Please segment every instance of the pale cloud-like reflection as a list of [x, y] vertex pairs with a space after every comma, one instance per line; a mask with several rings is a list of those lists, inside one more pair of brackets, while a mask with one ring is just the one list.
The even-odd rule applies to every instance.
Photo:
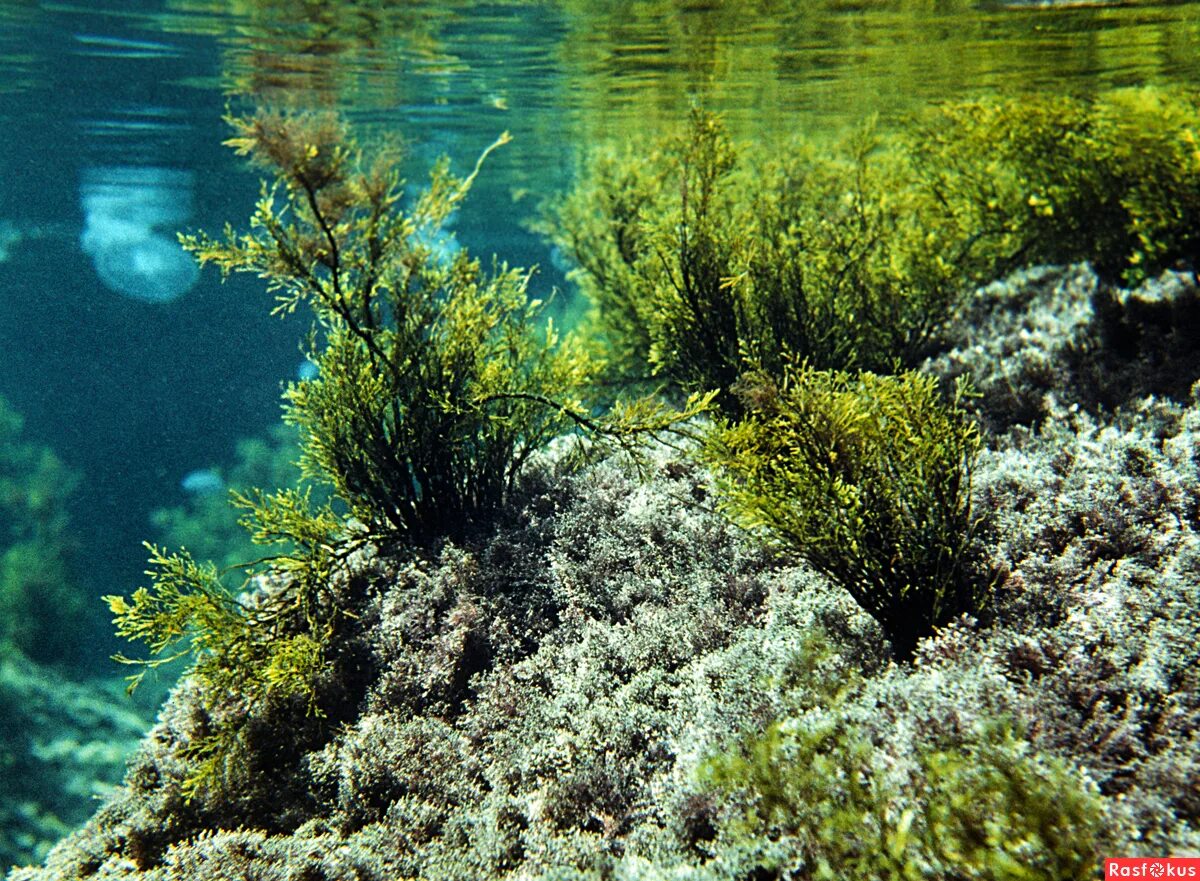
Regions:
[[85, 220], [80, 240], [81, 247], [89, 256], [102, 282], [112, 291], [145, 302], [169, 302], [187, 292], [197, 281], [198, 269], [192, 257], [184, 251], [175, 238], [176, 232], [189, 220], [192, 207], [193, 176], [188, 172], [154, 167], [105, 167], [86, 170], [80, 188], [80, 198]]

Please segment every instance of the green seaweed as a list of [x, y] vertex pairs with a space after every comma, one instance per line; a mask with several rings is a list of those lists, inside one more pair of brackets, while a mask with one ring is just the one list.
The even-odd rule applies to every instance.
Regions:
[[321, 368], [317, 379], [288, 386], [286, 419], [302, 429], [304, 475], [328, 484], [371, 534], [398, 536], [417, 541], [461, 534], [485, 522], [504, 502], [528, 458], [550, 440], [578, 428], [617, 440], [669, 428], [681, 420], [672, 410], [641, 406], [598, 421], [582, 400], [594, 383], [593, 354], [577, 334], [561, 334], [542, 316], [544, 303], [528, 295], [529, 272], [495, 263], [488, 273], [465, 253], [439, 259], [431, 244], [446, 218], [465, 197], [486, 156], [509, 139], [506, 133], [484, 152], [470, 175], [457, 179], [444, 161], [434, 168], [428, 188], [407, 210], [400, 208], [402, 192], [395, 156], [383, 151], [368, 165], [335, 118], [264, 114], [234, 122], [239, 134], [228, 143], [272, 170], [278, 178], [259, 201], [250, 233], [217, 240], [201, 235], [182, 238], [186, 248], [224, 272], [250, 272], [265, 278], [278, 299], [276, 312], [291, 312], [304, 303], [317, 317], [308, 357]]
[[1166, 89], [1114, 91], [1090, 100], [1045, 95], [951, 103], [918, 113], [884, 133], [869, 124], [837, 144], [799, 138], [784, 147], [734, 144], [718, 117], [696, 109], [683, 132], [655, 143], [594, 150], [571, 193], [549, 205], [540, 227], [577, 265], [573, 277], [594, 307], [593, 323], [621, 380], [634, 382], [651, 376], [687, 391], [717, 390], [726, 413], [739, 413], [732, 384], [752, 363], [778, 377], [791, 353], [819, 369], [889, 371], [917, 365], [936, 346], [938, 331], [970, 288], [1028, 264], [1091, 261], [1103, 279], [1133, 284], [1176, 265], [1193, 267], [1200, 247], [1200, 156], [1194, 122], [1200, 109], [1194, 96]]
[[1200, 151], [1195, 124], [1200, 106], [1195, 96], [1177, 89], [1145, 88], [1110, 91], [1090, 101], [1046, 94], [945, 104], [918, 117], [900, 142], [913, 167], [917, 194], [943, 221], [937, 246], [970, 251], [967, 277], [982, 282], [1009, 270], [1033, 264], [1090, 261], [1102, 279], [1133, 285], [1179, 264], [1193, 269], [1200, 252]]
[[896, 376], [825, 371], [798, 364], [786, 370], [778, 383], [765, 373], [749, 374], [736, 386], [746, 417], [717, 427], [707, 438], [701, 455], [716, 468], [720, 503], [733, 518], [750, 527], [762, 527], [773, 540], [798, 553], [847, 591], [860, 606], [879, 622], [899, 659], [910, 658], [918, 640], [962, 613], [977, 613], [986, 601], [987, 583], [970, 570], [970, 545], [978, 524], [970, 506], [970, 471], [979, 443], [978, 431], [959, 405], [966, 388], [959, 387], [952, 402], [942, 402], [934, 378], [912, 371]]
[[760, 732], [747, 734], [732, 749], [710, 758], [700, 770], [702, 782], [745, 806], [725, 824], [723, 847], [758, 854], [757, 863], [776, 877], [831, 879], [851, 877], [868, 881], [913, 881], [930, 877], [994, 881], [1049, 878], [1078, 881], [1095, 877], [1103, 847], [1107, 812], [1097, 787], [1066, 760], [1038, 753], [1010, 720], [982, 720], [948, 743], [924, 742], [907, 746], [911, 762], [895, 762], [864, 734], [852, 712], [865, 684], [860, 675], [836, 667], [830, 646], [818, 632], [812, 635], [797, 659], [791, 683], [783, 683], [788, 708]]
[[788, 352], [798, 353], [818, 368], [890, 370], [897, 360], [910, 364], [921, 353], [958, 292], [958, 272], [918, 240], [908, 204], [891, 189], [896, 179], [870, 125], [846, 141], [837, 155], [802, 144], [777, 156], [735, 145], [716, 116], [695, 110], [685, 133], [648, 149], [596, 153], [573, 192], [550, 206], [541, 227], [579, 265], [573, 276], [594, 306], [594, 330], [608, 346], [616, 372], [627, 380], [652, 376], [684, 390], [718, 390], [725, 411], [737, 413], [738, 403], [730, 388], [750, 361], [778, 375]]
[[15, 646], [32, 659], [42, 663], [77, 663], [86, 659], [86, 641], [79, 638], [100, 622], [91, 616], [75, 572], [77, 549], [69, 527], [68, 504], [80, 478], [48, 448], [28, 441], [23, 437], [23, 419], [0, 397], [0, 640]]
[[302, 479], [329, 489], [331, 500], [314, 506], [310, 487], [233, 494], [254, 544], [274, 546], [277, 552], [258, 561], [258, 588], [241, 596], [225, 585], [213, 564], [200, 564], [186, 550], [172, 554], [151, 545], [150, 584], [128, 598], [107, 596], [119, 635], [147, 644], [150, 659], [127, 660], [148, 670], [186, 655], [196, 658], [192, 675], [207, 687], [210, 730], [184, 748], [191, 764], [182, 788], [189, 797], [237, 781], [247, 718], [289, 707], [319, 720], [326, 712], [319, 681], [341, 648], [355, 615], [337, 600], [334, 577], [350, 554], [367, 544], [416, 549], [484, 530], [506, 503], [530, 457], [550, 441], [571, 432], [632, 449], [639, 439], [674, 430], [706, 407], [710, 398], [696, 395], [679, 411], [646, 397], [598, 413], [584, 402], [598, 371], [581, 337], [559, 334], [527, 291], [530, 273], [495, 263], [489, 273], [465, 253], [443, 260], [431, 247], [443, 222], [466, 195], [487, 154], [507, 140], [507, 134], [486, 150], [469, 176], [457, 179], [444, 161], [434, 168], [427, 190], [406, 209], [393, 150], [366, 158], [334, 115], [261, 113], [232, 121], [237, 134], [227, 143], [274, 173], [274, 183], [264, 185], [248, 234], [181, 236], [184, 246], [225, 273], [250, 272], [265, 279], [282, 314], [307, 306], [316, 320], [307, 347], [320, 375], [286, 388], [286, 420], [300, 429]]

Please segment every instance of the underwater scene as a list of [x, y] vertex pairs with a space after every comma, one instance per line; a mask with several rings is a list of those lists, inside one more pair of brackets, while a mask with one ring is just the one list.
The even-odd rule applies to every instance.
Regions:
[[393, 881], [1038, 880], [1200, 876], [1200, 3], [1085, 0], [592, 0], [129, 0], [113, 3], [0, 0], [0, 512], [0, 880]]

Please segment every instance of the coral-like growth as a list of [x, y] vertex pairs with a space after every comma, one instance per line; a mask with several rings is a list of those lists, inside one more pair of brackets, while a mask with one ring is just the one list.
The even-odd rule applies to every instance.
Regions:
[[[763, 865], [800, 867], [802, 840], [831, 842], [848, 803], [847, 778], [809, 776], [814, 795], [785, 838], [749, 835], [736, 824], [755, 805], [750, 788], [706, 789], [695, 778], [706, 759], [747, 743], [777, 720], [792, 745], [814, 732], [830, 731], [824, 769], [864, 771], [878, 787], [882, 826], [898, 837], [905, 809], [916, 808], [907, 839], [909, 855], [939, 857], [937, 841], [975, 843], [963, 827], [1027, 842], [1038, 866], [1078, 866], [1071, 854], [1188, 852], [1200, 845], [1200, 806], [1195, 797], [1199, 728], [1196, 507], [1200, 494], [1200, 406], [1152, 405], [1120, 426], [1074, 425], [1061, 414], [1046, 433], [980, 454], [974, 481], [999, 520], [985, 551], [1010, 573], [995, 599], [989, 627], [958, 620], [921, 643], [913, 665], [890, 665], [878, 627], [844, 592], [801, 562], [789, 565], [700, 503], [711, 478], [693, 464], [664, 457], [640, 481], [622, 461], [602, 461], [580, 474], [532, 483], [495, 536], [467, 547], [449, 544], [436, 559], [357, 554], [331, 585], [339, 605], [356, 613], [358, 656], [328, 675], [354, 703], [329, 737], [312, 739], [292, 714], [256, 718], [240, 756], [243, 787], [202, 802], [178, 797], [187, 768], [179, 748], [206, 730], [208, 694], [186, 682], [176, 691], [120, 794], [84, 830], [55, 849], [45, 870], [18, 871], [20, 880], [206, 878], [228, 865], [246, 874], [394, 878], [694, 879], [720, 881], [772, 876]], [[824, 631], [833, 652], [813, 653], [813, 631]], [[853, 848], [843, 840], [822, 852], [831, 860]], [[1079, 821], [1047, 844], [1059, 821]], [[1047, 810], [1047, 789], [1063, 794]]]
[[1136, 405], [1148, 395], [1165, 396], [1180, 402], [1189, 401], [1191, 385], [1200, 377], [1200, 288], [1191, 274], [1171, 270], [1132, 289], [1122, 289], [1100, 281], [1089, 265], [1023, 270], [974, 292], [959, 305], [947, 338], [948, 349], [922, 366], [945, 379], [967, 375], [977, 395], [966, 403], [981, 420], [985, 432], [1002, 433], [1016, 425], [1037, 426], [1059, 407], [1076, 406], [1098, 415]]
[[771, 537], [798, 552], [842, 587], [885, 629], [899, 658], [909, 658], [920, 638], [960, 614], [979, 612], [986, 598], [986, 580], [971, 572], [968, 553], [977, 524], [970, 506], [970, 470], [979, 444], [978, 433], [960, 407], [961, 386], [950, 404], [940, 400], [935, 379], [912, 371], [896, 377], [831, 372], [793, 366], [779, 385], [764, 374], [746, 375], [737, 388], [748, 416], [709, 435], [703, 455], [721, 470], [718, 484], [725, 509], [747, 526], [764, 527]]

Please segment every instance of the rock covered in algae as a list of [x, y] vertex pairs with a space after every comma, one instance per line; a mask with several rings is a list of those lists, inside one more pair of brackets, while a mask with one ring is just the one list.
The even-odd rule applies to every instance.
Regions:
[[15, 650], [0, 645], [0, 706], [4, 707], [0, 725], [0, 868], [32, 859], [43, 859], [56, 841], [89, 818], [99, 798], [109, 797], [120, 781], [126, 760], [148, 727], [147, 720], [123, 703], [121, 682], [78, 683], [29, 660]]
[[[913, 665], [895, 665], [874, 622], [804, 563], [779, 557], [717, 515], [702, 471], [670, 451], [660, 451], [646, 480], [617, 458], [568, 476], [544, 462], [490, 538], [419, 557], [361, 551], [333, 588], [362, 622], [343, 661], [346, 721], [321, 739], [302, 727], [263, 724], [246, 733], [237, 786], [185, 800], [186, 750], [207, 724], [195, 683], [181, 682], [118, 790], [85, 828], [62, 841], [42, 868], [18, 869], [11, 881], [62, 879], [393, 878], [742, 879], [787, 841], [748, 841], [737, 832], [740, 796], [723, 798], [699, 782], [705, 760], [786, 713], [781, 688], [819, 629], [845, 669], [862, 679], [837, 712], [899, 781], [910, 779], [923, 757], [997, 718], [1014, 721], [1037, 754], [1060, 758], [1094, 787], [1104, 818], [1096, 843], [1110, 853], [1184, 853], [1200, 849], [1200, 502], [1200, 397], [1194, 353], [1186, 336], [1197, 291], [1188, 278], [1171, 274], [1132, 293], [1103, 288], [1086, 267], [1029, 271], [982, 290], [948, 334], [950, 348], [930, 369], [973, 374], [988, 435], [973, 478], [977, 509], [990, 517], [980, 549], [999, 574], [996, 597], [982, 620], [964, 619], [922, 643]], [[816, 705], [806, 710], [815, 726], [832, 710]], [[920, 806], [920, 786], [901, 793]]]

